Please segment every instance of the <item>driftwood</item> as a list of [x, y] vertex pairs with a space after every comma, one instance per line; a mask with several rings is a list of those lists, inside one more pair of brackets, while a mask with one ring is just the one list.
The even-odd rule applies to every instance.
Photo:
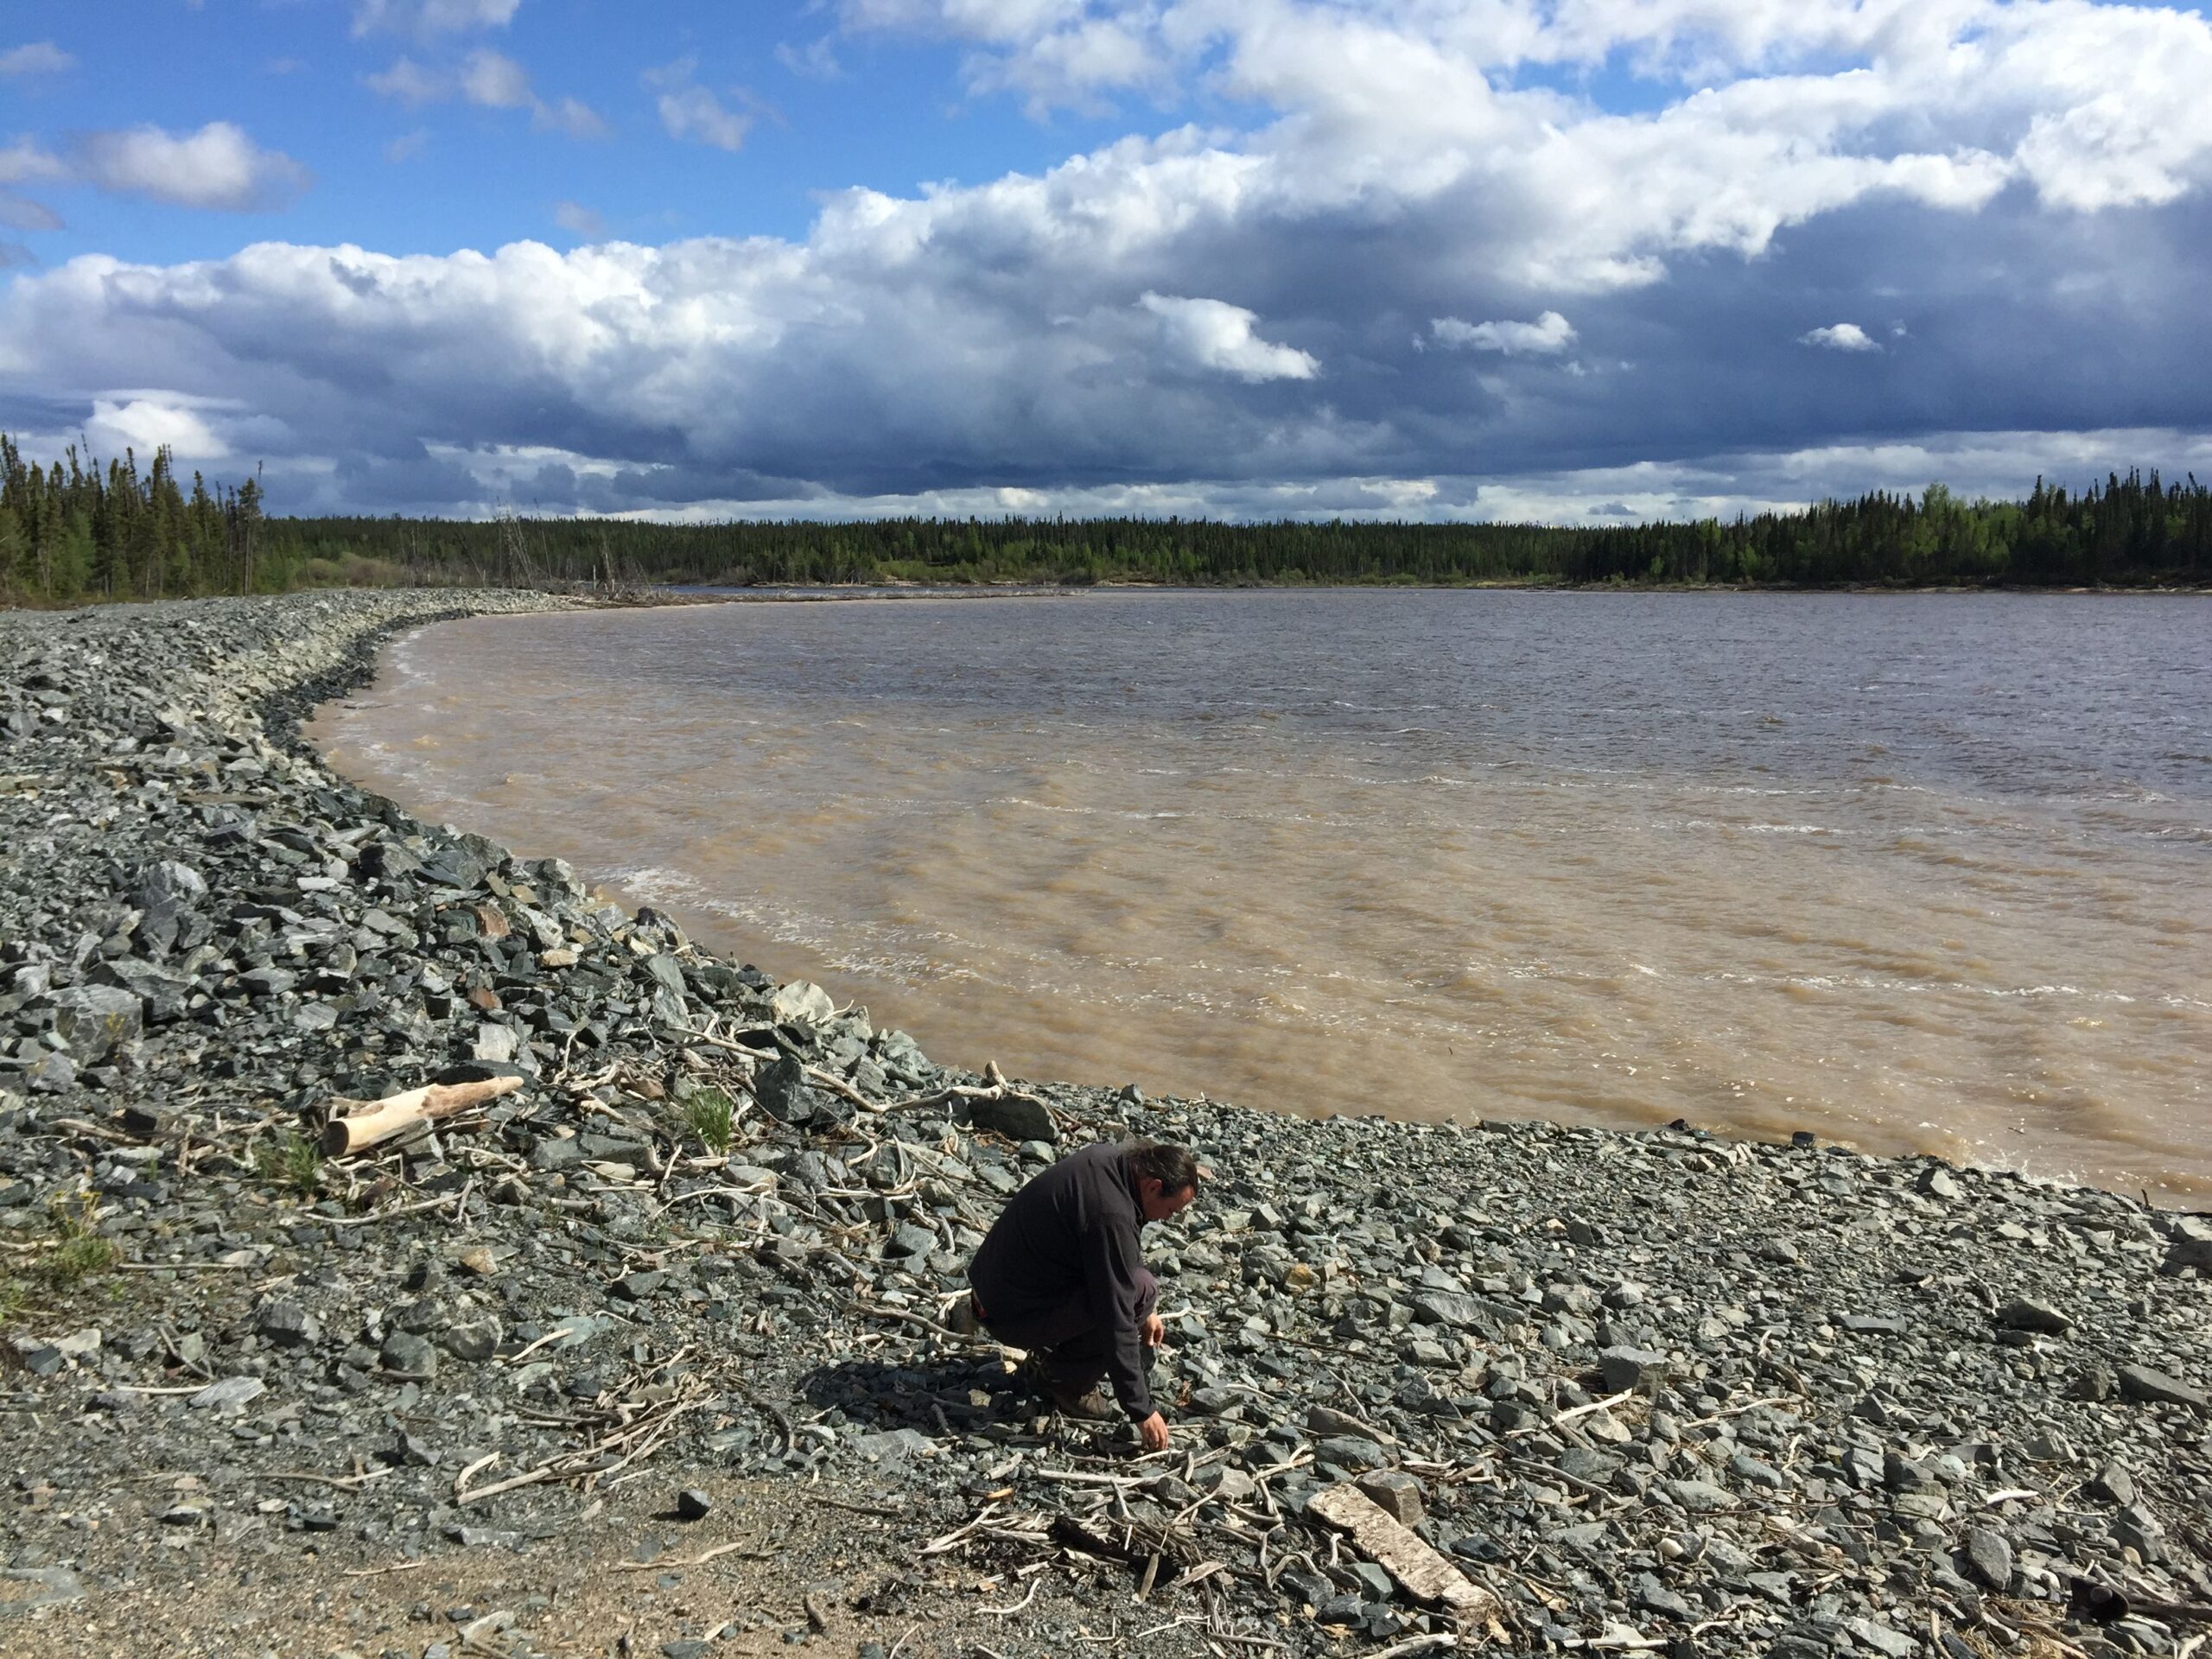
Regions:
[[1144, 1570], [1147, 1594], [1158, 1578], [1163, 1565], [1166, 1567], [1168, 1583], [1198, 1563], [1200, 1556], [1192, 1539], [1172, 1526], [1137, 1521], [1109, 1521], [1062, 1515], [1052, 1519], [1050, 1534], [1057, 1542], [1088, 1554], [1124, 1561]]
[[323, 1155], [334, 1157], [355, 1154], [367, 1148], [417, 1131], [429, 1124], [467, 1110], [521, 1088], [521, 1077], [503, 1077], [482, 1081], [448, 1084], [430, 1084], [362, 1104], [349, 1116], [333, 1117], [321, 1134], [320, 1147]]
[[1308, 1502], [1306, 1512], [1346, 1532], [1356, 1548], [1377, 1563], [1417, 1599], [1439, 1605], [1465, 1622], [1484, 1622], [1496, 1612], [1496, 1599], [1465, 1577], [1427, 1543], [1349, 1483], [1325, 1487]]

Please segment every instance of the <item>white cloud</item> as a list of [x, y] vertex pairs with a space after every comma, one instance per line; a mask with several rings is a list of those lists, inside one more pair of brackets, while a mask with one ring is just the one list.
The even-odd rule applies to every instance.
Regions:
[[1304, 351], [1261, 340], [1254, 332], [1257, 318], [1252, 311], [1214, 299], [1172, 296], [1147, 291], [1140, 298], [1141, 306], [1160, 319], [1160, 335], [1171, 352], [1197, 367], [1231, 374], [1249, 382], [1312, 378], [1319, 372], [1319, 361]]
[[526, 108], [535, 101], [529, 76], [515, 60], [488, 48], [480, 48], [469, 54], [460, 72], [459, 83], [462, 97], [471, 104], [487, 108]]
[[[1247, 147], [1269, 162], [1281, 197], [1312, 207], [1382, 198], [1439, 204], [1455, 194], [1497, 232], [1484, 245], [1484, 270], [1523, 285], [1597, 292], [1661, 280], [1671, 254], [1706, 250], [1758, 256], [1787, 228], [1859, 202], [1903, 199], [1950, 212], [1979, 212], [2010, 184], [2024, 181], [2044, 206], [2080, 211], [2172, 201], [2212, 178], [2212, 24], [2193, 12], [2079, 0], [1370, 0], [1357, 8], [1288, 0], [841, 0], [843, 29], [922, 30], [969, 44], [970, 86], [1013, 90], [1037, 111], [1132, 88], [1165, 95], [1180, 81], [1276, 112]], [[1618, 61], [1685, 92], [1651, 114], [1610, 115], [1580, 99], [1514, 82], [1521, 71]]]
[[595, 211], [573, 201], [563, 200], [555, 205], [553, 218], [559, 227], [578, 236], [595, 240], [604, 237], [606, 227], [602, 217]]
[[404, 54], [396, 59], [385, 70], [364, 76], [364, 83], [378, 94], [415, 107], [451, 96], [451, 82], [425, 69]]
[[0, 150], [0, 186], [65, 181], [70, 175], [70, 169], [62, 160], [27, 139], [21, 139]]
[[608, 135], [608, 125], [596, 111], [572, 96], [564, 96], [556, 102], [537, 101], [532, 109], [532, 126], [540, 130], [556, 130], [579, 140], [603, 138]]
[[128, 130], [84, 134], [76, 143], [70, 158], [71, 176], [105, 191], [136, 194], [184, 207], [238, 212], [263, 211], [284, 205], [311, 182], [308, 169], [281, 152], [260, 149], [236, 125], [218, 120], [190, 134], [175, 135], [150, 124]]
[[387, 141], [383, 149], [384, 158], [389, 163], [399, 163], [416, 159], [424, 153], [429, 142], [428, 129], [417, 128]]
[[41, 203], [0, 189], [0, 226], [18, 231], [39, 232], [61, 229], [64, 224], [59, 215]]
[[1514, 355], [1523, 354], [1553, 355], [1564, 352], [1577, 340], [1577, 332], [1560, 312], [1547, 309], [1533, 322], [1497, 321], [1471, 324], [1454, 317], [1435, 318], [1431, 324], [1432, 338], [1447, 349], [1470, 349]]
[[751, 113], [731, 111], [709, 89], [696, 84], [696, 58], [689, 56], [645, 72], [641, 79], [648, 89], [658, 89], [657, 107], [664, 130], [673, 139], [702, 143], [734, 152], [742, 147], [753, 120]]
[[790, 73], [805, 79], [830, 80], [842, 78], [844, 71], [836, 54], [834, 36], [823, 35], [800, 48], [787, 42], [779, 43], [774, 50], [777, 60]]
[[1812, 329], [1798, 337], [1799, 343], [1847, 353], [1872, 353], [1882, 351], [1881, 346], [1858, 324], [1847, 321]]
[[180, 461], [222, 459], [232, 454], [229, 448], [188, 400], [170, 400], [156, 392], [119, 402], [109, 397], [95, 398], [86, 430], [96, 453], [117, 454], [128, 446], [146, 456], [163, 447], [171, 448]]
[[76, 59], [48, 41], [29, 43], [0, 52], [0, 78], [15, 78], [61, 73], [75, 66]]
[[353, 33], [357, 36], [380, 31], [429, 35], [505, 27], [518, 9], [521, 0], [354, 0]]
[[472, 50], [451, 73], [429, 69], [403, 54], [385, 70], [363, 78], [370, 89], [413, 107], [457, 99], [476, 106], [494, 109], [530, 109], [534, 130], [559, 131], [577, 139], [603, 138], [608, 130], [606, 122], [590, 107], [571, 95], [550, 102], [536, 95], [528, 72], [516, 60], [487, 48]]

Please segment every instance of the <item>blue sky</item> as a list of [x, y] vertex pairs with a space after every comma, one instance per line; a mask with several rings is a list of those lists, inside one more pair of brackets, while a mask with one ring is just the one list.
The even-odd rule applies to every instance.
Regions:
[[[1065, 111], [1033, 121], [1014, 99], [964, 96], [957, 48], [914, 35], [840, 38], [819, 8], [757, 0], [728, 5], [668, 0], [632, 9], [581, 0], [533, 0], [498, 30], [435, 31], [381, 27], [357, 35], [341, 3], [144, 0], [125, 30], [91, 10], [54, 9], [32, 32], [75, 60], [66, 72], [0, 78], [0, 132], [10, 136], [154, 124], [178, 132], [226, 120], [311, 168], [315, 182], [279, 213], [224, 218], [79, 187], [50, 193], [67, 225], [30, 243], [41, 263], [90, 252], [154, 263], [223, 257], [254, 235], [400, 252], [442, 253], [536, 238], [565, 247], [584, 239], [556, 222], [556, 205], [573, 201], [601, 215], [608, 235], [649, 242], [699, 235], [804, 237], [821, 191], [857, 184], [901, 193], [933, 181], [981, 181], [1014, 169], [1035, 171], [1120, 132], [1120, 123]], [[605, 137], [577, 140], [535, 124], [528, 108], [481, 108], [459, 97], [418, 103], [374, 91], [370, 82], [403, 57], [433, 74], [458, 69], [478, 50], [492, 50], [523, 67], [539, 98], [576, 97], [607, 124]], [[689, 60], [690, 78], [747, 125], [738, 150], [669, 136], [645, 77]]]
[[105, 9], [13, 8], [0, 33], [0, 422], [40, 454], [83, 434], [101, 451], [162, 445], [219, 476], [264, 465], [279, 509], [481, 514], [501, 507], [664, 516], [1037, 511], [1580, 518], [1733, 511], [1942, 478], [1971, 494], [2141, 463], [2212, 474], [2205, 291], [2212, 288], [2212, 34], [2201, 10], [2060, 0], [848, 0], [614, 6], [574, 0], [143, 0], [123, 28]]

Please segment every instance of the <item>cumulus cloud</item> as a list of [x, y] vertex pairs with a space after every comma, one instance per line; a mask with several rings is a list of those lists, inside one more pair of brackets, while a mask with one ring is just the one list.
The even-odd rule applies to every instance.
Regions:
[[1847, 321], [1815, 328], [1799, 336], [1799, 343], [1847, 353], [1878, 353], [1883, 348], [1859, 324]]
[[1432, 320], [1431, 338], [1446, 349], [1469, 349], [1513, 355], [1553, 355], [1567, 351], [1578, 339], [1575, 329], [1560, 313], [1547, 309], [1535, 321], [1497, 321], [1471, 324], [1452, 316]]
[[61, 73], [74, 67], [77, 59], [48, 41], [24, 44], [0, 52], [0, 78], [14, 79]]
[[1233, 375], [1248, 382], [1312, 378], [1319, 372], [1319, 362], [1306, 352], [1261, 340], [1254, 331], [1258, 319], [1253, 312], [1216, 299], [1180, 297], [1146, 292], [1139, 303], [1160, 320], [1160, 337], [1171, 353], [1193, 366]]
[[[190, 134], [174, 135], [155, 125], [81, 134], [63, 158], [29, 155], [33, 175], [86, 184], [107, 192], [136, 195], [183, 207], [234, 212], [268, 211], [285, 206], [312, 182], [308, 170], [282, 152], [260, 149], [238, 126], [217, 120]], [[6, 177], [4, 156], [0, 156], [0, 181]]]
[[425, 152], [430, 138], [427, 129], [416, 128], [387, 141], [383, 147], [384, 158], [387, 162], [396, 164], [416, 159]]
[[357, 37], [381, 31], [414, 34], [424, 36], [505, 27], [519, 8], [520, 0], [354, 0], [353, 32]]
[[232, 453], [188, 399], [167, 398], [157, 393], [128, 397], [96, 397], [85, 429], [96, 453], [114, 454], [132, 447], [143, 455], [168, 447], [181, 461], [223, 460]]

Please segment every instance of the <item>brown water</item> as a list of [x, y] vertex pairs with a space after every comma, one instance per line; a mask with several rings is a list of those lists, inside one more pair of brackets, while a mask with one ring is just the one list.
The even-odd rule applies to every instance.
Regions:
[[949, 1061], [1317, 1112], [1546, 1117], [1627, 1126], [1675, 1120], [1761, 1137], [1806, 1128], [1873, 1151], [1918, 1150], [2180, 1198], [2212, 1191], [2212, 658], [2203, 601], [2157, 598], [1594, 594], [1347, 591], [748, 605], [475, 620], [438, 626], [392, 646], [376, 688], [323, 712], [316, 734], [341, 771], [417, 810], [574, 865], [781, 977], [812, 976]]

